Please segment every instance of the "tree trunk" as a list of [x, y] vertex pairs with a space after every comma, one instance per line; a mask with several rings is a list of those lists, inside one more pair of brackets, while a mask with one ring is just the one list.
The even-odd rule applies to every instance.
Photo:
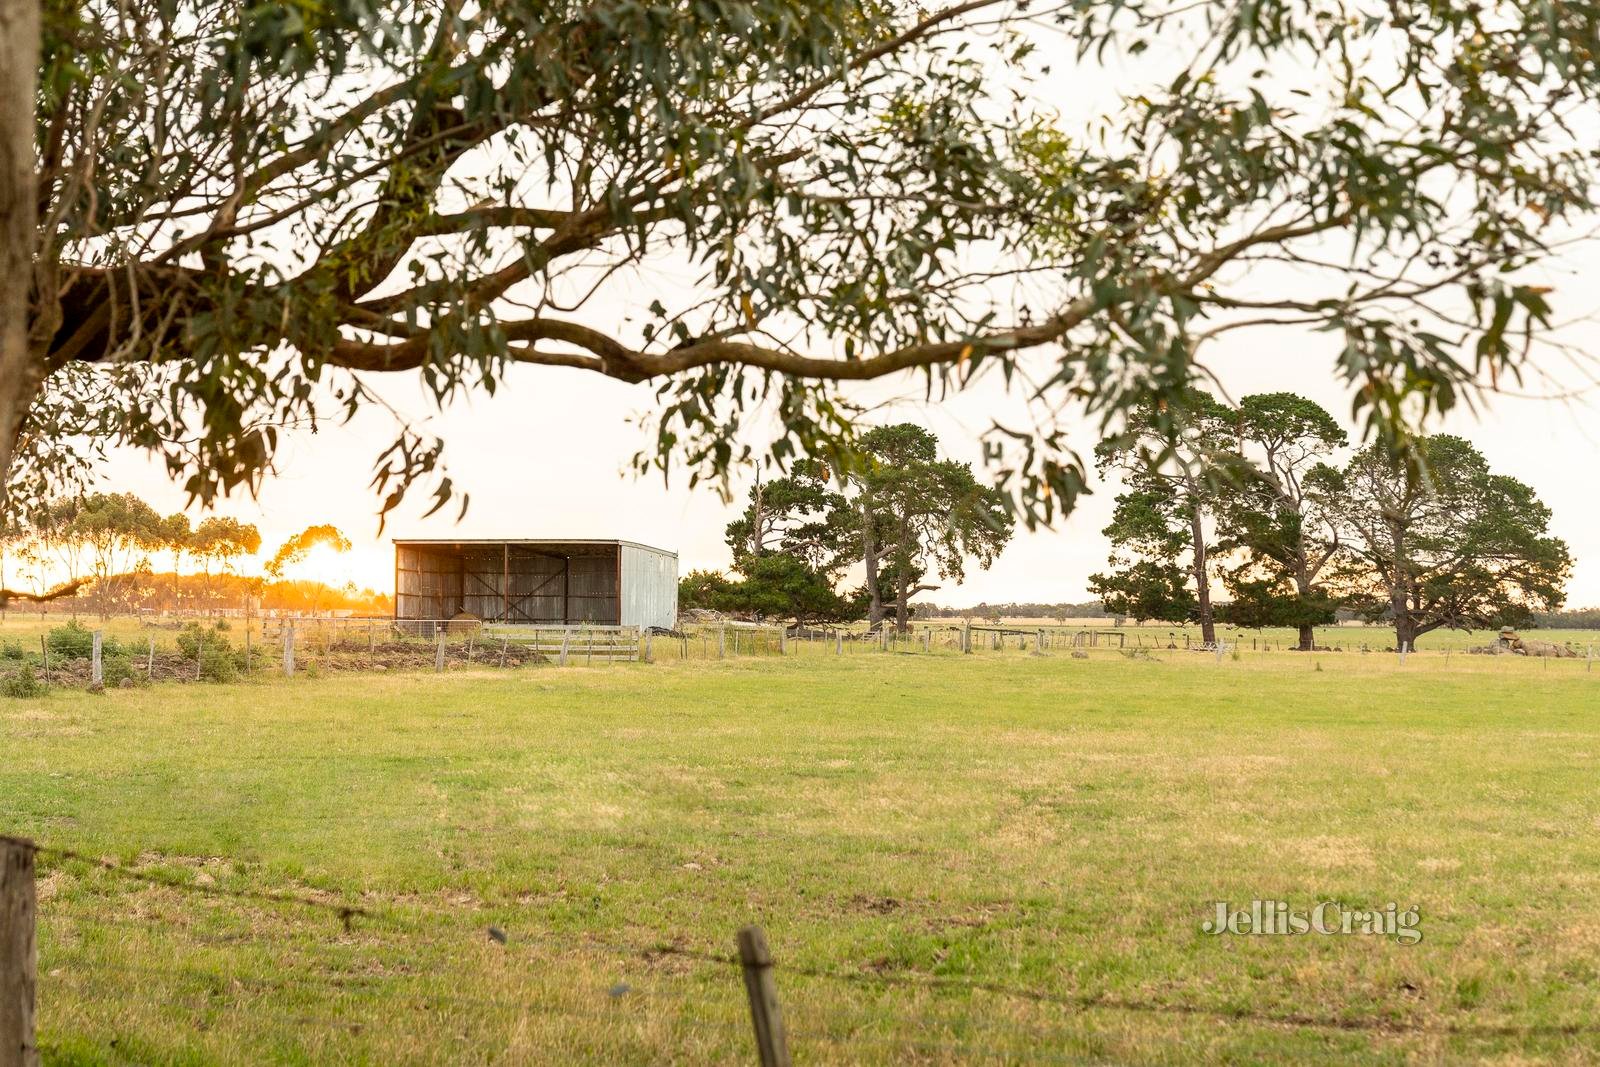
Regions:
[[1202, 643], [1214, 645], [1216, 641], [1214, 619], [1209, 590], [1208, 562], [1200, 507], [1196, 504], [1190, 507], [1193, 565], [1193, 573], [1196, 586], [1198, 620], [1201, 627]]
[[[1302, 608], [1311, 596], [1313, 589], [1302, 552], [1296, 580], [1296, 589]], [[1300, 624], [1299, 629], [1298, 650], [1307, 652], [1315, 650], [1314, 624]]]
[[1405, 588], [1398, 584], [1391, 596], [1391, 610], [1393, 615], [1396, 635], [1396, 650], [1415, 651], [1415, 643], [1417, 635], [1417, 625], [1409, 606]]
[[1406, 530], [1397, 522], [1391, 519], [1389, 523], [1390, 537], [1393, 549], [1392, 570], [1389, 574], [1391, 595], [1391, 608], [1396, 634], [1396, 651], [1414, 651], [1417, 634], [1417, 621], [1411, 609], [1409, 567], [1406, 560]]
[[17, 440], [39, 383], [30, 342], [29, 308], [34, 256], [38, 191], [36, 183], [35, 120], [36, 77], [40, 59], [40, 6], [37, 0], [0, 0], [0, 496], [2, 500]]
[[861, 509], [863, 557], [865, 569], [865, 586], [869, 600], [869, 628], [876, 628], [881, 625], [884, 615], [884, 608], [881, 593], [878, 566], [879, 561], [872, 513], [869, 507], [863, 505]]
[[902, 520], [900, 526], [900, 537], [897, 555], [899, 562], [896, 572], [896, 596], [895, 601], [897, 630], [903, 634], [909, 631], [909, 591], [911, 583], [910, 569], [909, 532], [906, 521]]
[[1315, 647], [1315, 641], [1314, 626], [1311, 624], [1302, 624], [1299, 628], [1299, 633], [1298, 648], [1302, 651], [1313, 651]]

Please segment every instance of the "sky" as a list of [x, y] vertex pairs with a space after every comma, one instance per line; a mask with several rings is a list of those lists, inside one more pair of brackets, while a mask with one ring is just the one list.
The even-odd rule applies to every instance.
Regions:
[[[471, 508], [458, 524], [454, 508], [424, 520], [422, 502], [404, 506], [378, 534], [378, 498], [368, 487], [373, 459], [394, 437], [388, 415], [364, 414], [348, 425], [324, 425], [319, 433], [286, 430], [276, 469], [255, 498], [235, 496], [217, 509], [258, 525], [264, 537], [264, 556], [307, 524], [334, 523], [355, 543], [346, 557], [320, 552], [298, 576], [387, 590], [392, 587], [392, 537], [626, 538], [678, 551], [681, 570], [726, 567], [730, 560], [722, 530], [743, 506], [724, 502], [713, 487], [689, 488], [681, 471], [671, 482], [632, 474], [628, 461], [649, 443], [636, 418], [651, 408], [655, 385], [627, 385], [573, 369], [517, 367], [495, 397], [476, 396], [433, 414], [428, 428], [447, 439], [446, 461], [458, 487], [472, 493]], [[1600, 605], [1600, 413], [1594, 393], [1580, 391], [1593, 369], [1546, 363], [1539, 368], [1550, 380], [1529, 382], [1530, 393], [1577, 392], [1563, 399], [1495, 396], [1483, 411], [1454, 413], [1433, 428], [1459, 433], [1477, 444], [1495, 469], [1526, 480], [1554, 512], [1554, 532], [1568, 541], [1578, 562], [1568, 589], [1570, 606]], [[1020, 531], [993, 566], [928, 595], [939, 603], [960, 606], [984, 602], [1089, 600], [1087, 578], [1105, 565], [1109, 545], [1100, 532], [1108, 521], [1116, 486], [1105, 484], [1050, 530]], [[1205, 352], [1207, 365], [1230, 397], [1288, 389], [1319, 401], [1349, 428], [1349, 397], [1333, 375], [1337, 339], [1296, 328], [1234, 332]], [[997, 380], [985, 380], [943, 404], [894, 399], [919, 395], [920, 382], [907, 379], [858, 388], [848, 395], [876, 406], [875, 421], [918, 421], [937, 433], [947, 454], [980, 465], [979, 436], [998, 412], [1015, 410], [1020, 402]], [[1103, 77], [1085, 78], [1065, 67], [1034, 87], [1069, 123], [1113, 107], [1116, 92], [1161, 75], [1161, 65], [1187, 62], [1188, 51], [1177, 41], [1161, 41], [1137, 61], [1109, 59]], [[1573, 252], [1550, 273], [1557, 310], [1573, 319], [1563, 337], [1583, 351], [1600, 351], [1600, 327], [1582, 317], [1596, 311], [1584, 282], [1600, 273], [1600, 250]], [[183, 491], [141, 453], [114, 453], [103, 472], [102, 488], [135, 491], [165, 513], [184, 507]], [[684, 279], [661, 271], [626, 281], [584, 311], [597, 326], [613, 323], [652, 300], [651, 286], [679, 287]], [[428, 415], [432, 409], [412, 380], [397, 377], [378, 386], [387, 400], [411, 416]], [[1084, 421], [1074, 432], [1074, 445], [1087, 457], [1096, 443], [1092, 425]], [[1294, 285], [1294, 280], [1263, 277], [1260, 286]]]
[[[681, 571], [728, 566], [723, 530], [743, 504], [726, 504], [709, 485], [691, 489], [680, 474], [665, 485], [660, 476], [636, 477], [628, 467], [634, 453], [649, 443], [635, 419], [651, 405], [653, 387], [618, 383], [577, 370], [520, 367], [496, 397], [475, 396], [435, 416], [429, 426], [445, 436], [450, 471], [473, 499], [458, 524], [454, 507], [425, 520], [421, 501], [405, 505], [379, 536], [377, 496], [367, 487], [373, 458], [392, 438], [388, 416], [364, 415], [348, 425], [288, 433], [277, 466], [256, 499], [234, 497], [217, 509], [259, 525], [266, 555], [307, 524], [332, 522], [350, 537], [355, 547], [345, 556], [318, 555], [298, 576], [387, 590], [393, 587], [391, 537], [624, 538], [678, 551]], [[1483, 412], [1453, 414], [1440, 427], [1473, 439], [1494, 468], [1526, 480], [1554, 511], [1554, 532], [1568, 541], [1578, 561], [1569, 590], [1570, 606], [1600, 605], [1600, 414], [1592, 395], [1556, 400], [1498, 396]], [[989, 571], [970, 570], [961, 585], [946, 584], [927, 598], [960, 607], [984, 601], [1070, 602], [1090, 599], [1086, 579], [1105, 564], [1109, 544], [1102, 535], [1117, 487], [1102, 484], [1074, 513], [1048, 530], [1020, 531]], [[1332, 373], [1334, 341], [1325, 336], [1280, 330], [1236, 336], [1232, 349], [1213, 352], [1208, 362], [1231, 396], [1290, 389], [1319, 401], [1337, 416], [1348, 416], [1349, 401]], [[987, 382], [942, 404], [905, 400], [875, 412], [880, 421], [917, 421], [937, 433], [948, 454], [981, 467], [978, 438], [993, 413], [1011, 402], [997, 382]], [[102, 486], [136, 492], [164, 512], [183, 509], [184, 493], [139, 452], [113, 454]], [[413, 414], [427, 411], [420, 394], [399, 379], [384, 388]], [[1092, 427], [1084, 422], [1075, 443], [1087, 454], [1093, 445]], [[889, 395], [881, 388], [856, 395], [875, 402]], [[898, 387], [915, 393], [917, 383], [905, 380]]]

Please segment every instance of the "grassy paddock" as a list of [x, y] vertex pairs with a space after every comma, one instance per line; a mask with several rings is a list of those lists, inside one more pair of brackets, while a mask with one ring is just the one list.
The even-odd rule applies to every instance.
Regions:
[[[207, 889], [305, 893], [371, 910], [348, 930], [330, 913], [148, 885], [76, 862], [41, 859], [40, 1035], [48, 1063], [748, 1062], [753, 1053], [737, 970], [650, 946], [728, 953], [738, 924], [763, 923], [780, 959], [780, 990], [798, 1063], [1269, 1060], [1600, 1060], [1594, 1006], [1600, 966], [1600, 678], [1578, 661], [1339, 655], [1096, 657], [884, 654], [263, 682], [0, 700], [4, 828]], [[1409, 948], [1382, 937], [1213, 937], [1199, 930], [1216, 900], [1420, 906], [1424, 941]], [[1037, 991], [1038, 999], [970, 988], [969, 982]]]

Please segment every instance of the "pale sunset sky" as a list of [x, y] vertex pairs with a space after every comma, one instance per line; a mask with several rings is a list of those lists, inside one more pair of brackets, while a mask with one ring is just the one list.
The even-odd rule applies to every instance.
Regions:
[[[306, 524], [332, 522], [348, 534], [356, 546], [346, 557], [318, 556], [300, 576], [389, 590], [392, 584], [391, 536], [619, 537], [678, 551], [681, 571], [729, 564], [722, 529], [742, 505], [726, 506], [711, 487], [688, 489], [681, 474], [664, 487], [660, 476], [637, 478], [627, 469], [630, 457], [649, 441], [631, 418], [650, 407], [653, 386], [630, 386], [568, 369], [520, 368], [498, 396], [457, 404], [431, 420], [448, 442], [448, 462], [458, 484], [472, 493], [471, 508], [458, 525], [454, 507], [423, 521], [421, 499], [395, 514], [379, 539], [376, 496], [367, 488], [373, 458], [393, 432], [387, 415], [368, 414], [350, 425], [288, 433], [276, 476], [268, 477], [258, 499], [236, 498], [218, 509], [259, 525], [267, 553]], [[1571, 398], [1534, 400], [1500, 395], [1482, 413], [1453, 415], [1442, 427], [1474, 440], [1497, 469], [1529, 481], [1553, 511], [1555, 532], [1569, 542], [1578, 561], [1568, 593], [1571, 606], [1600, 604], [1600, 424], [1592, 392]], [[1100, 531], [1107, 522], [1115, 486], [1104, 486], [1052, 530], [1021, 531], [993, 567], [930, 595], [936, 602], [963, 605], [985, 600], [1072, 601], [1087, 599], [1086, 578], [1105, 563], [1108, 546]], [[1281, 330], [1236, 336], [1233, 348], [1209, 361], [1232, 396], [1283, 389], [1303, 392], [1345, 418], [1349, 402], [1331, 372], [1335, 341], [1332, 337]], [[977, 436], [1008, 400], [996, 383], [986, 383], [943, 404], [902, 401], [874, 413], [878, 421], [917, 420], [935, 431], [950, 454], [981, 467]], [[183, 492], [140, 453], [126, 452], [114, 456], [102, 484], [135, 491], [164, 512], [183, 508]], [[429, 410], [411, 379], [395, 378], [383, 392], [411, 414]], [[1087, 455], [1094, 442], [1086, 424], [1077, 446]], [[907, 379], [898, 388], [920, 398], [918, 382]], [[893, 389], [874, 388], [871, 399], [893, 396]]]

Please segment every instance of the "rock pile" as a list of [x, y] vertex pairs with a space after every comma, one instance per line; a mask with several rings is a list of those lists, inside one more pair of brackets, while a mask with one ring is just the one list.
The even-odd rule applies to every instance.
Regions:
[[1525, 640], [1513, 628], [1507, 627], [1502, 629], [1496, 639], [1490, 644], [1469, 649], [1472, 654], [1495, 655], [1518, 655], [1536, 657], [1563, 658], [1578, 658], [1579, 653], [1570, 647], [1552, 642]]

